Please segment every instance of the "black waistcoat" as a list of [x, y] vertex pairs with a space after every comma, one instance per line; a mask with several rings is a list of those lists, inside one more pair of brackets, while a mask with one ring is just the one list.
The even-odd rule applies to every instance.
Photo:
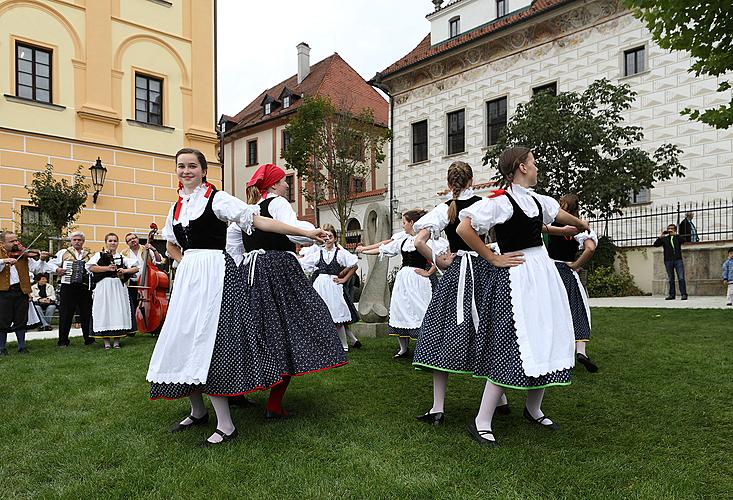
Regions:
[[320, 257], [319, 261], [316, 265], [316, 269], [312, 277], [314, 281], [319, 274], [336, 275], [340, 274], [344, 267], [338, 263], [337, 256], [340, 249], [337, 247], [332, 260], [328, 263], [325, 262], [323, 250], [320, 250]]
[[409, 252], [404, 250], [404, 246], [408, 239], [404, 239], [400, 248], [402, 259], [402, 267], [413, 267], [423, 269], [428, 269], [428, 262], [426, 258], [416, 250], [410, 251]]
[[190, 220], [188, 226], [185, 227], [181, 224], [174, 221], [173, 230], [179, 244], [184, 251], [191, 249], [202, 249], [225, 250], [226, 246], [226, 236], [228, 224], [217, 217], [213, 211], [212, 205], [214, 198], [218, 191], [214, 190], [210, 196], [203, 212], [197, 219]]
[[[297, 246], [285, 235], [263, 231], [253, 227], [252, 234], [246, 234], [246, 232], [242, 232], [244, 247], [247, 252], [260, 249], [266, 250], [295, 251]], [[260, 208], [260, 215], [263, 217], [272, 218], [269, 209], [270, 203], [277, 197], [272, 197], [266, 199], [259, 204]]]
[[532, 197], [539, 210], [538, 215], [534, 217], [528, 217], [512, 197], [506, 191], [504, 194], [510, 202], [513, 208], [513, 214], [511, 218], [505, 222], [495, 226], [495, 231], [499, 247], [502, 253], [522, 250], [527, 248], [538, 247], [543, 245], [542, 237], [543, 215], [542, 207], [536, 198]]
[[[577, 240], [573, 237], [569, 237], [558, 235], [549, 235], [547, 249], [551, 259], [567, 262], [571, 262], [575, 260], [579, 246]], [[564, 226], [553, 221], [552, 226], [557, 227], [564, 227]]]
[[[454, 253], [460, 250], [470, 251], [472, 249], [457, 235], [456, 230], [460, 222], [457, 216], [455, 221], [449, 223], [444, 229], [450, 247], [450, 251]], [[457, 208], [457, 213], [466, 208], [481, 200], [481, 197], [477, 196], [472, 197], [464, 200], [456, 200]], [[446, 202], [449, 208], [452, 200]]]

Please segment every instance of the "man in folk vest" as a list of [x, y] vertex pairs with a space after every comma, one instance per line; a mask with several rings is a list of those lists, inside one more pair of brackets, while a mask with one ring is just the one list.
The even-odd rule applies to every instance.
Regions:
[[[25, 343], [26, 326], [28, 319], [29, 297], [31, 290], [30, 273], [37, 274], [46, 272], [56, 268], [42, 261], [29, 258], [23, 255], [17, 258], [10, 257], [10, 253], [19, 250], [19, 242], [16, 234], [9, 231], [0, 231], [0, 357], [8, 354], [6, 346], [8, 332], [15, 332], [18, 343], [18, 353], [28, 353]], [[41, 252], [41, 258], [48, 258], [47, 252]]]
[[[59, 320], [59, 334], [58, 347], [69, 347], [69, 334], [75, 313], [78, 308], [85, 346], [96, 342], [89, 336], [92, 306], [92, 294], [89, 288], [89, 275], [84, 266], [91, 256], [91, 250], [84, 248], [85, 236], [81, 231], [75, 231], [70, 234], [70, 246], [58, 252], [52, 262], [55, 272], [60, 276], [68, 275], [70, 283], [62, 283], [60, 291]], [[66, 270], [64, 265], [68, 262], [71, 268]], [[76, 265], [76, 273], [72, 272]]]

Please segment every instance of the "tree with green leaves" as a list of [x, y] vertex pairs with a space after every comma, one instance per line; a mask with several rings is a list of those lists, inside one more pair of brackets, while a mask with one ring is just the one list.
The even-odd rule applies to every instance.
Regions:
[[662, 144], [651, 155], [636, 144], [644, 138], [642, 127], [624, 124], [623, 113], [629, 109], [636, 95], [628, 85], [613, 86], [606, 78], [593, 82], [583, 93], [563, 92], [556, 96], [546, 92], [539, 93], [528, 102], [518, 106], [516, 112], [501, 134], [498, 143], [486, 152], [484, 163], [497, 167], [499, 154], [507, 147], [519, 145], [530, 147], [537, 159], [539, 169], [538, 190], [556, 199], [568, 192], [578, 193], [585, 209], [593, 215], [605, 217], [619, 212], [630, 204], [629, 194], [644, 188], [651, 188], [655, 182], [683, 176], [684, 168], [678, 158], [682, 151], [673, 144]]
[[76, 220], [85, 206], [89, 186], [85, 183], [85, 178], [81, 173], [81, 165], [77, 170], [71, 183], [66, 179], [56, 179], [53, 174], [53, 166], [49, 163], [45, 170], [34, 173], [30, 187], [25, 186], [28, 191], [30, 202], [39, 209], [41, 215], [38, 230], [45, 233], [46, 238], [60, 238], [66, 229], [70, 228]]
[[291, 140], [283, 154], [288, 166], [296, 171], [306, 184], [303, 193], [306, 200], [316, 206], [325, 201], [340, 224], [341, 244], [345, 245], [346, 224], [351, 215], [355, 199], [352, 186], [354, 178], [369, 179], [373, 169], [378, 167], [385, 159], [384, 146], [391, 136], [389, 129], [375, 122], [373, 110], [365, 109], [355, 115], [349, 112], [338, 110], [327, 96], [314, 96], [306, 98], [284, 130]]
[[[718, 92], [725, 92], [731, 89], [731, 82], [726, 78], [733, 70], [733, 21], [731, 1], [695, 2], [679, 0], [624, 0], [624, 4], [632, 11], [634, 15], [645, 23], [655, 42], [664, 49], [681, 50], [690, 53], [694, 61], [689, 71], [694, 72], [696, 76], [705, 75], [724, 78], [718, 80]], [[704, 111], [688, 109], [683, 110], [682, 114], [719, 129], [725, 129], [733, 125], [733, 95], [730, 102]]]

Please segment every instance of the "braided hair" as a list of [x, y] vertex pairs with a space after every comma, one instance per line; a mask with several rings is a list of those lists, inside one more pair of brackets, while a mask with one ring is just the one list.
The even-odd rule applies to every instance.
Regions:
[[454, 222], [458, 216], [457, 204], [456, 202], [460, 193], [471, 185], [473, 180], [473, 174], [471, 166], [467, 163], [462, 161], [455, 161], [449, 167], [447, 175], [447, 182], [452, 194], [452, 198], [449, 205], [448, 216], [449, 221]]
[[528, 156], [531, 152], [531, 149], [523, 146], [517, 146], [508, 148], [501, 153], [498, 164], [498, 169], [504, 180], [507, 185], [513, 182], [515, 172], [519, 166], [527, 160]]

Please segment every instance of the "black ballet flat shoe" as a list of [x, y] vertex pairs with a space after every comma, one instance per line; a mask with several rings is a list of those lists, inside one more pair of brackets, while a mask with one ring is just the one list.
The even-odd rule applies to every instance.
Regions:
[[675, 300], [675, 296], [668, 296], [664, 298], [666, 299], [664, 300]]
[[222, 440], [218, 442], [213, 442], [206, 440], [201, 444], [201, 447], [206, 448], [217, 446], [225, 443], [230, 442], [235, 439], [238, 435], [238, 431], [235, 427], [231, 434], [227, 435], [222, 431], [218, 429], [215, 430], [215, 433], [221, 436]]
[[281, 413], [272, 412], [266, 409], [265, 418], [268, 420], [273, 420], [288, 419], [294, 417], [296, 414], [293, 412], [284, 409]]
[[475, 424], [476, 423], [472, 423], [467, 426], [467, 430], [471, 438], [475, 441], [481, 446], [498, 447], [498, 443], [495, 439], [491, 440], [483, 436], [489, 435], [495, 438], [494, 433], [490, 430], [478, 430]]
[[525, 419], [534, 424], [542, 427], [549, 430], [556, 431], [560, 429], [560, 426], [554, 422], [550, 424], [543, 424], [542, 421], [545, 420], [551, 420], [544, 415], [536, 419], [530, 414], [526, 407], [525, 407], [524, 411], [524, 415]]
[[440, 412], [432, 413], [429, 412], [427, 413], [416, 417], [416, 420], [431, 425], [435, 426], [439, 426], [444, 424], [444, 413]]
[[358, 340], [351, 346], [356, 349], [360, 349], [362, 347], [362, 343]]
[[198, 418], [191, 415], [187, 418], [190, 418], [192, 422], [188, 424], [184, 424], [178, 423], [170, 428], [169, 431], [172, 433], [180, 432], [188, 429], [195, 426], [199, 426], [204, 425], [208, 423], [209, 417], [208, 413], [203, 416]]
[[256, 402], [244, 396], [234, 396], [229, 398], [229, 402], [230, 406], [243, 407], [250, 407], [257, 406]]
[[510, 413], [510, 408], [508, 403], [505, 403], [507, 404], [497, 406], [495, 410], [495, 413], [501, 415], [509, 415]]
[[585, 367], [587, 371], [591, 373], [595, 373], [598, 371], [598, 367], [590, 358], [585, 355], [581, 353], [576, 353], [576, 360]]
[[405, 359], [410, 357], [410, 353], [409, 349], [404, 352], [405, 353], [400, 354], [399, 351], [393, 356], [396, 359]]

